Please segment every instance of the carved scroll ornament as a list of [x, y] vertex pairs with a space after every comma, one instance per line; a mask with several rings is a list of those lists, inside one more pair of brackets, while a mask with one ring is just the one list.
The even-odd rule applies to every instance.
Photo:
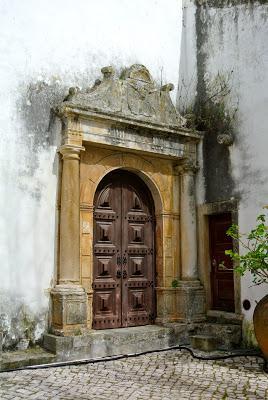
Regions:
[[172, 102], [169, 92], [175, 88], [171, 83], [158, 88], [146, 67], [138, 64], [135, 64], [124, 70], [120, 77], [116, 77], [114, 69], [110, 66], [101, 69], [103, 75], [102, 80], [98, 79], [92, 87], [82, 92], [77, 88], [69, 88], [69, 94], [65, 99], [65, 104], [82, 109], [107, 114], [113, 114], [134, 119], [148, 121], [175, 127], [183, 127], [186, 121], [179, 115]]

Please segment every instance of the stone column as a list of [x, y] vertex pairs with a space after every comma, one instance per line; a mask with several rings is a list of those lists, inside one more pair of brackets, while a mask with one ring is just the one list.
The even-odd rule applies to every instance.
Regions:
[[59, 150], [63, 157], [61, 192], [60, 229], [60, 246], [59, 269], [58, 285], [51, 291], [52, 297], [52, 333], [59, 335], [76, 335], [82, 332], [86, 325], [86, 307], [87, 299], [85, 290], [81, 287], [80, 268], [80, 151], [85, 149], [81, 146], [65, 144]]
[[181, 249], [181, 279], [179, 283], [178, 289], [177, 306], [179, 314], [181, 320], [188, 322], [195, 322], [205, 319], [205, 295], [204, 290], [199, 281], [197, 262], [197, 229], [195, 181], [195, 175], [197, 168], [195, 164], [188, 160], [179, 166], [180, 180], [180, 227]]
[[60, 229], [60, 252], [59, 275], [59, 284], [80, 284], [80, 223], [79, 219], [80, 207], [80, 197], [79, 178], [80, 174], [79, 170], [80, 152], [83, 148], [79, 146], [69, 145], [63, 145], [59, 150], [63, 157], [61, 196]]
[[181, 196], [180, 201], [181, 206], [180, 209], [181, 243], [181, 260], [182, 264], [181, 275], [182, 280], [198, 280], [197, 259], [197, 242], [196, 219], [195, 183], [195, 174], [197, 169], [192, 163], [185, 163], [180, 169], [181, 176], [180, 195]]

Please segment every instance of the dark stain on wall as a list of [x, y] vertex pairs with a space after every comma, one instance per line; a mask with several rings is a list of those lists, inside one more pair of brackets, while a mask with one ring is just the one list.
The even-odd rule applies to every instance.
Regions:
[[41, 343], [41, 333], [47, 329], [47, 321], [48, 319], [47, 310], [41, 307], [39, 311], [34, 313], [24, 302], [23, 299], [16, 295], [10, 296], [12, 295], [1, 290], [0, 295], [1, 306], [0, 307], [0, 330], [3, 334], [3, 349], [7, 350], [11, 349], [15, 349], [21, 339], [28, 339], [30, 345]]
[[211, 125], [208, 130], [205, 122], [208, 117], [207, 113], [209, 109], [213, 114], [213, 107], [208, 107], [208, 101], [209, 93], [207, 93], [207, 85], [205, 80], [207, 53], [206, 46], [208, 39], [208, 22], [209, 16], [207, 12], [208, 5], [197, 7], [196, 14], [196, 28], [197, 50], [197, 93], [195, 106], [194, 110], [199, 119], [198, 129], [205, 131], [203, 143], [204, 177], [205, 181], [205, 202], [214, 202], [228, 200], [234, 195], [234, 183], [231, 175], [230, 166], [230, 156], [228, 147], [217, 142], [217, 134], [225, 133], [218, 129], [219, 125], [215, 124], [215, 130]]
[[222, 145], [217, 144], [217, 135], [209, 133], [205, 135], [203, 145], [204, 168], [205, 182], [205, 198], [206, 202], [214, 202], [228, 200], [234, 195], [234, 183], [231, 176], [230, 169], [230, 164], [229, 147]]
[[24, 127], [21, 140], [25, 143], [29, 150], [29, 157], [28, 162], [24, 171], [25, 175], [33, 175], [38, 165], [38, 153], [43, 150], [47, 149], [51, 146], [57, 146], [59, 141], [60, 127], [53, 110], [62, 100], [68, 89], [55, 82], [49, 84], [44, 81], [31, 82], [26, 86], [22, 86], [20, 91], [21, 93], [17, 106], [20, 118]]
[[259, 5], [268, 4], [268, 0], [195, 0], [197, 6], [202, 6], [207, 5], [212, 8], [221, 8], [234, 6], [243, 5], [255, 5], [253, 6]]

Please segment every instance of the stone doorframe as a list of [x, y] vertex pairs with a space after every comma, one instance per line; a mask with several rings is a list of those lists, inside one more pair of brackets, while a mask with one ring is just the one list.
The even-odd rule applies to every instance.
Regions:
[[201, 134], [182, 127], [182, 119], [177, 113], [168, 95], [172, 85], [156, 88], [148, 71], [144, 66], [135, 65], [127, 69], [121, 77], [116, 79], [111, 67], [102, 68], [103, 80], [97, 82], [93, 88], [82, 93], [72, 87], [64, 102], [58, 107], [58, 114], [62, 121], [62, 145], [59, 150], [62, 158], [59, 261], [58, 266], [58, 283], [51, 291], [52, 299], [52, 315], [51, 332], [57, 335], [76, 335], [92, 328], [93, 218], [94, 207], [93, 202], [95, 192], [99, 183], [106, 174], [118, 168], [132, 171], [141, 177], [150, 189], [155, 203], [156, 219], [156, 232], [157, 314], [156, 323], [179, 321], [199, 321], [204, 319], [204, 290], [200, 284], [197, 263], [196, 209], [195, 198], [196, 147], [201, 138]]

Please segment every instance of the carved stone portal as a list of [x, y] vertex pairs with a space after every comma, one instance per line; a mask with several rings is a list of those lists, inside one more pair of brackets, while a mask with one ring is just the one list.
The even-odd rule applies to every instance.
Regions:
[[92, 328], [93, 268], [93, 226], [94, 196], [100, 181], [110, 172], [117, 169], [128, 170], [140, 176], [151, 192], [155, 207], [156, 227], [155, 244], [157, 316], [156, 323], [175, 321], [195, 321], [202, 320], [204, 313], [204, 291], [199, 282], [196, 261], [196, 232], [195, 197], [196, 145], [201, 139], [200, 133], [184, 128], [185, 121], [177, 112], [171, 100], [169, 92], [173, 89], [173, 85], [169, 84], [159, 87], [153, 80], [149, 72], [144, 66], [135, 64], [124, 70], [119, 77], [111, 67], [102, 68], [103, 78], [97, 80], [92, 88], [80, 91], [76, 88], [71, 88], [67, 96], [58, 108], [58, 113], [63, 123], [61, 152], [62, 157], [60, 236], [58, 283], [52, 291], [52, 332], [59, 335], [73, 335]]

